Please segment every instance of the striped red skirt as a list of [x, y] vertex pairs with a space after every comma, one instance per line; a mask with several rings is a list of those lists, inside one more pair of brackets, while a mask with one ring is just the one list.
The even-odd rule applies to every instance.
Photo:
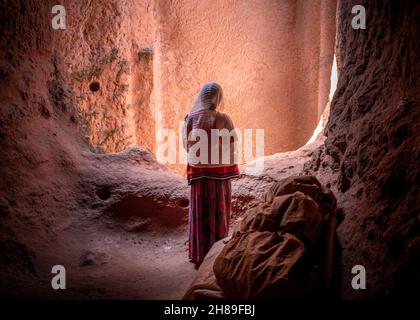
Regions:
[[[191, 186], [191, 191], [189, 211], [189, 257], [190, 261], [200, 265], [213, 243], [227, 236], [229, 229], [229, 224], [231, 209], [231, 183], [230, 179], [217, 179], [217, 177], [209, 178], [203, 176], [199, 179], [192, 181]], [[236, 177], [239, 173], [236, 165]], [[191, 166], [189, 172], [191, 172]]]

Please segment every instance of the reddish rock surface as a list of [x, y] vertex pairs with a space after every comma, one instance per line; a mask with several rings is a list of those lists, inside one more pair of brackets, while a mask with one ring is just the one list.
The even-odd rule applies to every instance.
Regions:
[[[86, 138], [100, 151], [115, 152], [138, 144], [156, 152], [162, 129], [173, 129], [178, 136], [178, 124], [188, 112], [201, 86], [208, 81], [218, 81], [224, 89], [225, 111], [230, 114], [236, 126], [241, 129], [265, 129], [265, 154], [293, 150], [303, 145], [310, 137], [328, 100], [329, 84], [335, 39], [335, 0], [269, 2], [265, 1], [203, 1], [198, 5], [193, 1], [155, 1], [114, 0], [97, 2], [75, 1], [64, 1], [68, 24], [67, 29], [55, 32], [52, 47], [59, 56], [68, 76], [68, 82], [76, 97], [76, 106]], [[184, 166], [173, 166], [179, 170], [185, 170]]]
[[[188, 2], [174, 2], [171, 10], [166, 2], [111, 1], [105, 2], [64, 1], [68, 15], [68, 30], [55, 32], [50, 27], [52, 1], [0, 1], [0, 98], [0, 251], [0, 297], [97, 298], [181, 298], [196, 273], [187, 259], [186, 232], [188, 189], [184, 178], [159, 164], [146, 148], [155, 151], [156, 129], [169, 126], [169, 119], [181, 120], [201, 83], [209, 77], [222, 83], [228, 93], [225, 106], [239, 127], [267, 125], [266, 144], [268, 153], [297, 148], [309, 139], [326, 100], [326, 92], [320, 83], [327, 79], [332, 55], [330, 38], [332, 23], [322, 30], [318, 16], [332, 15], [332, 2], [284, 2], [269, 6], [262, 2], [253, 3], [254, 15], [238, 3], [237, 11], [217, 1], [193, 8]], [[419, 5], [414, 1], [386, 1], [338, 1], [337, 56], [339, 80], [331, 108], [325, 143], [323, 136], [313, 144], [288, 153], [279, 153], [267, 157], [265, 170], [257, 176], [242, 166], [243, 177], [234, 183], [234, 216], [239, 217], [277, 179], [304, 172], [316, 175], [319, 181], [333, 190], [344, 216], [338, 234], [342, 249], [341, 298], [368, 298], [418, 294], [419, 269], [419, 122], [418, 63]], [[51, 267], [62, 263], [68, 270], [68, 290], [61, 292], [51, 290]], [[367, 10], [367, 30], [351, 30], [351, 9], [353, 4], [364, 4]], [[351, 266], [361, 264], [366, 267], [368, 290], [351, 290]], [[219, 45], [210, 47], [217, 57], [213, 62], [202, 47], [213, 34]], [[237, 15], [243, 18], [232, 30], [224, 26]], [[325, 53], [327, 69], [317, 70]], [[211, 17], [215, 33], [204, 28]], [[92, 92], [89, 88], [94, 81], [99, 82], [99, 90]], [[203, 71], [192, 77], [193, 72], [204, 63]], [[289, 62], [290, 48], [294, 48], [295, 59]], [[199, 19], [206, 11], [218, 14]], [[261, 107], [273, 113], [257, 114]], [[296, 71], [286, 76], [282, 68]], [[126, 148], [139, 143], [145, 148]], [[227, 66], [219, 59], [230, 58]], [[222, 29], [228, 38], [219, 38]], [[260, 19], [265, 22], [252, 29]]]
[[[336, 92], [331, 104], [329, 121], [325, 133], [327, 137], [325, 144], [315, 151], [311, 161], [305, 165], [306, 171], [316, 173], [320, 181], [332, 187], [344, 212], [345, 218], [338, 230], [342, 248], [342, 298], [366, 298], [404, 296], [412, 298], [419, 295], [420, 282], [419, 265], [420, 241], [419, 216], [420, 198], [419, 194], [420, 176], [419, 172], [420, 152], [419, 64], [418, 57], [420, 43], [418, 39], [420, 7], [417, 1], [389, 1], [340, 1], [338, 8], [337, 55], [339, 77]], [[365, 5], [367, 14], [367, 30], [352, 30], [350, 10], [354, 4]], [[367, 290], [353, 290], [351, 286], [351, 267], [359, 264], [366, 268]]]
[[[99, 154], [84, 140], [79, 125], [83, 119], [77, 113], [77, 96], [60, 53], [54, 50], [54, 44], [59, 36], [49, 28], [52, 2], [18, 1], [1, 5], [1, 30], [6, 37], [1, 37], [0, 136], [1, 151], [0, 208], [0, 297], [76, 298], [180, 298], [193, 276], [193, 266], [187, 261], [186, 230], [188, 191], [185, 180], [157, 163], [153, 155], [144, 148], [128, 149], [119, 153]], [[51, 268], [57, 264], [65, 266], [67, 273], [67, 290], [57, 291], [51, 289]], [[174, 278], [174, 270], [181, 272]]]
[[334, 51], [335, 35], [335, 17], [336, 1], [327, 0], [307, 1], [253, 1], [249, 2], [216, 0], [218, 1], [201, 1], [199, 6], [193, 1], [158, 2], [156, 13], [159, 19], [159, 42], [156, 52], [156, 62], [161, 64], [156, 73], [156, 114], [161, 113], [161, 119], [157, 119], [157, 128], [170, 128], [178, 130], [178, 123], [173, 121], [183, 119], [203, 83], [213, 81], [220, 83], [224, 91], [224, 110], [231, 116], [236, 128], [265, 129], [265, 156], [278, 152], [294, 150], [306, 143], [316, 126], [328, 99], [330, 74]]

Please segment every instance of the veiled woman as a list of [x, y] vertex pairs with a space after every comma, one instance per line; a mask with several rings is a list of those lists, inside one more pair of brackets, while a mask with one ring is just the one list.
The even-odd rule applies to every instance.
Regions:
[[184, 127], [184, 145], [188, 154], [187, 177], [191, 190], [189, 210], [189, 257], [197, 269], [214, 242], [228, 236], [231, 207], [231, 179], [239, 176], [239, 172], [236, 159], [237, 142], [233, 124], [229, 116], [219, 111], [223, 100], [222, 89], [218, 83], [210, 82], [204, 85], [193, 104], [191, 111], [185, 118]]

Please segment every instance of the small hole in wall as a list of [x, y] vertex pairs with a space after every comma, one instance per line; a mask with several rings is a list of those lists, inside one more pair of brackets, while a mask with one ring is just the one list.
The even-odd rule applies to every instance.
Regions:
[[189, 206], [189, 200], [187, 199], [181, 199], [179, 202], [179, 206], [183, 208], [185, 208]]
[[89, 88], [91, 92], [95, 92], [99, 91], [100, 87], [100, 83], [96, 81], [95, 81], [91, 83], [90, 82]]
[[111, 194], [110, 188], [105, 186], [101, 188], [100, 188], [96, 193], [98, 197], [102, 200], [106, 200], [110, 198]]

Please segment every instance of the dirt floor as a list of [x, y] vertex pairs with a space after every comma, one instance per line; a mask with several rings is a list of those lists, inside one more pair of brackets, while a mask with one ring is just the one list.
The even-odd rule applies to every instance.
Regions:
[[[31, 195], [27, 201], [41, 207], [51, 193], [57, 204], [55, 211], [49, 210], [37, 216], [26, 213], [28, 218], [21, 226], [17, 241], [8, 244], [8, 253], [12, 262], [3, 271], [11, 275], [2, 277], [2, 295], [9, 297], [80, 299], [181, 299], [196, 275], [196, 270], [188, 258], [188, 238], [187, 227], [188, 187], [184, 178], [154, 162], [144, 150], [134, 149], [120, 153], [99, 155], [85, 152], [77, 179], [80, 183], [69, 183], [76, 188], [72, 190], [63, 189]], [[235, 225], [241, 218], [241, 214], [258, 199], [271, 183], [277, 179], [301, 172], [305, 163], [316, 144], [293, 152], [277, 154], [267, 158], [264, 171], [257, 175], [249, 175], [247, 166], [241, 166], [242, 177], [233, 182], [233, 208], [231, 224]], [[51, 290], [51, 270], [53, 265], [63, 265], [66, 269], [67, 290]], [[251, 196], [250, 187], [254, 191]]]
[[[196, 271], [188, 259], [187, 232], [185, 225], [173, 230], [128, 232], [119, 228], [115, 229], [99, 221], [93, 224], [91, 219], [85, 219], [66, 228], [58, 234], [54, 243], [42, 242], [37, 239], [29, 240], [25, 245], [31, 248], [31, 252], [35, 252], [33, 257], [35, 274], [29, 274], [25, 276], [24, 263], [28, 259], [20, 259], [14, 272], [23, 275], [19, 279], [16, 287], [16, 274], [8, 278], [10, 283], [2, 283], [2, 291], [8, 293], [7, 297], [56, 298], [108, 299], [180, 299], [194, 277]], [[52, 278], [51, 269], [54, 264], [63, 265], [66, 269], [66, 290], [52, 290], [50, 282]]]
[[[65, 297], [69, 295], [84, 298], [92, 298], [157, 299], [180, 299], [194, 277], [196, 271], [193, 266], [188, 260], [187, 234], [185, 228], [181, 228], [162, 234], [155, 232], [149, 232], [129, 233], [86, 225], [78, 230], [73, 228], [69, 229], [63, 238], [64, 248], [57, 248], [55, 258], [68, 268], [67, 279], [68, 291], [58, 291], [57, 294]], [[50, 275], [46, 273], [45, 278], [49, 279]]]

